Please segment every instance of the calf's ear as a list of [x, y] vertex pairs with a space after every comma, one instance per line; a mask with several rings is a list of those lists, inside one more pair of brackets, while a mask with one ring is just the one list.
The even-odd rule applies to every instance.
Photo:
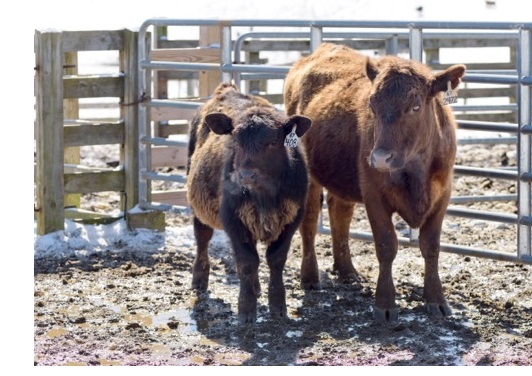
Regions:
[[233, 128], [232, 119], [223, 113], [210, 113], [205, 116], [205, 122], [210, 129], [215, 133], [221, 135], [228, 134], [232, 132]]
[[302, 137], [306, 133], [310, 127], [312, 123], [311, 119], [305, 116], [299, 115], [292, 115], [288, 120], [284, 126], [285, 135], [291, 132], [293, 126], [297, 126], [295, 132], [298, 137]]
[[445, 70], [434, 75], [433, 79], [431, 83], [430, 91], [431, 95], [435, 95], [439, 92], [446, 91], [448, 90], [448, 82], [452, 83], [451, 84], [451, 88], [454, 89], [459, 85], [461, 81], [461, 77], [465, 74], [466, 66], [462, 64], [456, 64], [458, 65], [453, 65]]
[[366, 76], [372, 81], [375, 79], [378, 74], [378, 69], [374, 63], [373, 63], [369, 57], [368, 57], [366, 61]]

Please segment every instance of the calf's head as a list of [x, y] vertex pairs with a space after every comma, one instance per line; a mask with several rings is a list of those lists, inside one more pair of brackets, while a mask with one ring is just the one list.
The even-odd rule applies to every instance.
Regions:
[[391, 171], [403, 168], [411, 159], [422, 151], [430, 148], [430, 141], [433, 134], [438, 131], [440, 118], [434, 102], [441, 92], [456, 88], [465, 72], [465, 65], [454, 65], [439, 73], [433, 74], [428, 67], [417, 62], [394, 57], [386, 57], [387, 61], [383, 64], [377, 65], [368, 59], [366, 66], [366, 73], [372, 84], [369, 106], [373, 114], [374, 138], [374, 145], [368, 160], [371, 167], [385, 171]]
[[273, 195], [282, 183], [281, 179], [284, 169], [288, 168], [288, 162], [292, 152], [284, 143], [286, 136], [294, 129], [298, 137], [303, 136], [311, 125], [311, 120], [307, 117], [296, 115], [287, 117], [275, 109], [263, 108], [253, 108], [233, 118], [223, 113], [211, 113], [205, 116], [205, 122], [214, 133], [221, 135], [231, 135], [234, 149], [233, 169], [231, 180], [241, 187], [242, 192], [252, 191], [265, 192]]

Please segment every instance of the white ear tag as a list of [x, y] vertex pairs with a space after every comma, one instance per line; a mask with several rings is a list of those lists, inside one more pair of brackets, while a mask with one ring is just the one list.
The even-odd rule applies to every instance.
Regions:
[[298, 137], [295, 131], [296, 130], [296, 126], [294, 125], [290, 133], [285, 137], [284, 146], [286, 147], [290, 147], [294, 148], [297, 147], [298, 141]]
[[450, 105], [456, 103], [457, 103], [457, 97], [458, 99], [457, 91], [455, 88], [453, 91], [450, 80], [449, 82], [448, 80], [447, 86], [447, 90], [445, 93], [444, 99], [443, 100], [445, 105]]

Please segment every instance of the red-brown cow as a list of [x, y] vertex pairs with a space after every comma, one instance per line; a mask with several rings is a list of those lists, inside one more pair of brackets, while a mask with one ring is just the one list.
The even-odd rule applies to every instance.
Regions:
[[314, 53], [297, 61], [286, 77], [284, 94], [287, 114], [298, 113], [310, 117], [313, 122], [312, 128], [302, 139], [306, 147], [311, 177], [305, 215], [300, 229], [303, 245], [301, 280], [303, 288], [320, 288], [318, 270], [314, 247], [314, 241], [321, 204], [322, 187], [326, 189], [334, 256], [334, 268], [340, 279], [349, 279], [357, 276], [348, 246], [349, 228], [356, 202], [364, 202], [372, 230], [379, 266], [374, 312], [375, 319], [382, 321], [396, 321], [398, 314], [395, 299], [395, 289], [392, 277], [392, 264], [397, 252], [398, 243], [392, 219], [393, 213], [397, 213], [413, 228], [420, 228], [419, 245], [425, 261], [424, 296], [428, 310], [433, 316], [440, 317], [451, 315], [452, 311], [445, 298], [438, 272], [441, 226], [451, 193], [452, 172], [456, 153], [455, 122], [450, 109], [443, 103], [442, 92], [456, 88], [465, 72], [465, 65], [455, 65], [434, 75], [427, 66], [415, 61], [392, 56], [369, 58], [345, 46], [323, 43]]
[[197, 253], [193, 268], [193, 288], [201, 290], [208, 289], [209, 267], [208, 246], [214, 228], [223, 229], [231, 240], [240, 282], [240, 290], [238, 304], [238, 316], [241, 323], [255, 323], [257, 312], [257, 298], [260, 292], [258, 273], [259, 257], [256, 246], [258, 241], [267, 244], [266, 257], [270, 272], [268, 296], [270, 313], [273, 317], [287, 317], [284, 282], [282, 274], [293, 235], [301, 222], [308, 189], [308, 173], [305, 156], [296, 140], [309, 129], [311, 122], [308, 118], [296, 115], [289, 117], [262, 98], [238, 93], [236, 86], [222, 82], [216, 89], [212, 98], [201, 107], [192, 121], [189, 133], [189, 160], [187, 168], [188, 199], [194, 215], [194, 231], [197, 244]]

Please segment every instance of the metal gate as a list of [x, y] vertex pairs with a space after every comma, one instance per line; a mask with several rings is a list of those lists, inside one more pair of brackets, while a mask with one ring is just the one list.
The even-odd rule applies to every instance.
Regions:
[[[517, 124], [477, 121], [458, 121], [458, 127], [463, 129], [506, 132], [515, 134], [514, 140], [518, 146], [517, 169], [492, 169], [455, 166], [455, 174], [514, 180], [517, 184], [517, 195], [511, 199], [517, 201], [517, 214], [487, 212], [448, 206], [447, 215], [505, 223], [517, 226], [516, 254], [442, 243], [441, 251], [506, 261], [532, 264], [532, 141], [532, 35], [532, 23], [519, 24], [504, 22], [416, 22], [360, 21], [264, 20], [187, 20], [154, 18], [146, 20], [139, 30], [138, 62], [139, 66], [139, 92], [143, 93], [139, 113], [139, 207], [148, 210], [178, 210], [182, 208], [150, 201], [150, 181], [161, 180], [184, 182], [185, 178], [163, 174], [150, 170], [150, 150], [153, 145], [171, 145], [183, 147], [186, 143], [153, 136], [148, 109], [170, 107], [186, 109], [196, 109], [200, 103], [162, 99], [152, 99], [152, 73], [159, 70], [202, 71], [220, 71], [222, 81], [234, 81], [240, 86], [243, 81], [273, 78], [284, 78], [290, 67], [261, 64], [241, 64], [239, 58], [242, 43], [247, 38], [259, 38], [266, 35], [270, 38], [295, 38], [308, 40], [311, 52], [323, 41], [329, 38], [362, 39], [381, 39], [386, 41], [386, 53], [396, 54], [398, 39], [402, 35], [408, 38], [409, 57], [423, 62], [423, 40], [432, 33], [442, 38], [455, 38], [466, 33], [474, 38], [473, 30], [481, 34], [497, 31], [517, 38], [517, 66], [510, 72], [478, 72], [466, 73], [463, 82], [515, 85], [517, 93]], [[220, 28], [220, 63], [171, 62], [151, 59], [149, 29], [173, 26], [207, 26]], [[233, 42], [232, 31], [240, 27], [257, 27], [275, 30], [271, 32], [254, 32], [243, 34]], [[417, 233], [411, 230], [410, 237], [399, 237], [399, 244], [417, 248]], [[352, 231], [351, 237], [373, 242], [372, 233]], [[484, 197], [451, 198], [451, 204], [464, 200], [486, 200], [486, 196]], [[329, 234], [331, 229], [320, 224], [319, 233]], [[509, 200], [505, 197], [490, 197], [489, 200]], [[297, 29], [292, 32], [278, 31], [282, 29]]]

